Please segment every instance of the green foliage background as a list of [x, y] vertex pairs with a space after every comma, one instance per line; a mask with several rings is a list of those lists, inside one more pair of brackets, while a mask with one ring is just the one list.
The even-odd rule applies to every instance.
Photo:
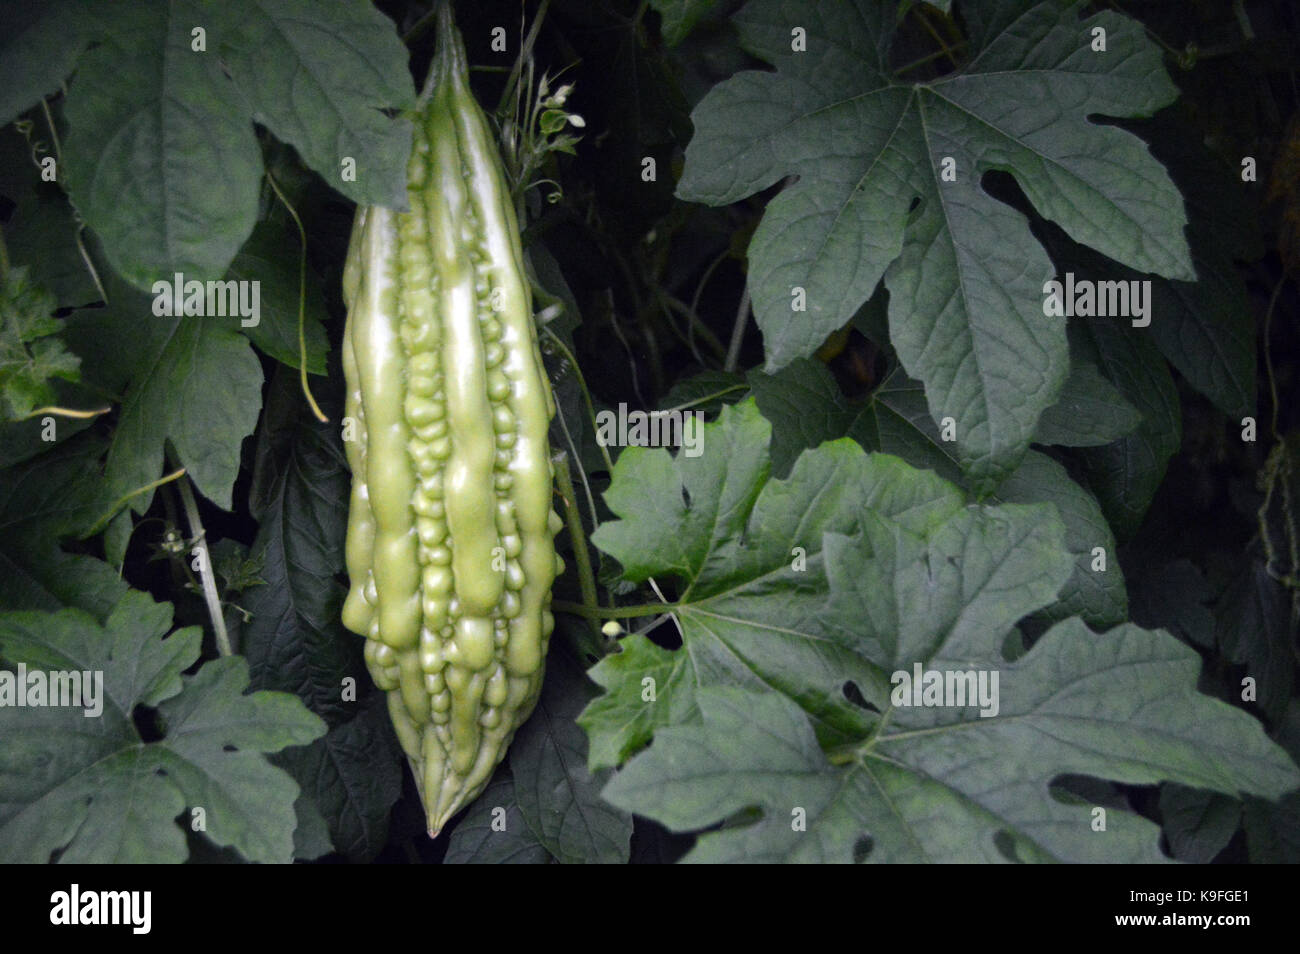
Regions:
[[[356, 639], [340, 623], [348, 481], [340, 434], [340, 269], [355, 202], [405, 206], [406, 119], [433, 45], [424, 0], [319, 5], [308, 0], [5, 0], [0, 84], [0, 668], [104, 669], [106, 716], [0, 706], [0, 859], [23, 861], [410, 861], [456, 863], [807, 861], [1300, 861], [1300, 561], [1297, 304], [1300, 257], [1300, 125], [1294, 93], [1300, 14], [1284, 0], [926, 0], [624, 0], [457, 3], [481, 102], [496, 119], [517, 193], [558, 413], [551, 441], [569, 454], [583, 539], [561, 536], [566, 562], [544, 697], [485, 794], [433, 843]], [[704, 412], [703, 455], [599, 447], [592, 414], [619, 406]], [[1079, 279], [1151, 281], [1153, 322], [1044, 316], [1043, 283], [1070, 271]], [[889, 676], [912, 665], [999, 673], [999, 713], [895, 706]], [[262, 321], [156, 316], [152, 286], [175, 276], [259, 281]], [[589, 550], [599, 606], [581, 588], [573, 548]]]

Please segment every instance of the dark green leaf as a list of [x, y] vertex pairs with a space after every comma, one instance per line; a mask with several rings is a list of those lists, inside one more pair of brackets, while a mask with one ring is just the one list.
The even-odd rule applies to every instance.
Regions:
[[865, 449], [892, 454], [920, 469], [928, 469], [950, 481], [962, 482], [956, 444], [943, 441], [938, 427], [929, 416], [922, 387], [895, 368], [865, 401], [846, 398], [830, 373], [819, 361], [799, 359], [772, 375], [756, 370], [747, 376], [761, 412], [773, 424], [772, 471], [778, 477], [786, 475], [798, 454], [823, 442], [845, 436], [851, 437]]
[[292, 751], [279, 758], [325, 821], [333, 846], [354, 860], [370, 860], [385, 844], [389, 812], [401, 793], [402, 758], [393, 736], [382, 694], [375, 691], [362, 659], [362, 639], [344, 628], [339, 617], [345, 590], [341, 582], [350, 479], [339, 435], [337, 393], [331, 390], [320, 395], [335, 423], [320, 424], [309, 411], [299, 389], [298, 375], [282, 367], [272, 379], [260, 430], [249, 506], [260, 523], [251, 553], [261, 562], [266, 585], [251, 588], [238, 602], [253, 616], [241, 629], [241, 647], [249, 662], [253, 687], [293, 692], [332, 726], [328, 734], [308, 748]]
[[[254, 119], [268, 127], [278, 138], [293, 145], [325, 182], [359, 204], [375, 204], [406, 211], [405, 171], [413, 137], [409, 119], [389, 120], [380, 110], [413, 107], [416, 93], [407, 65], [407, 53], [392, 22], [370, 3], [322, 4], [307, 0], [280, 0], [276, 3], [218, 4], [211, 8], [218, 25], [218, 50]], [[344, 179], [343, 161], [355, 161], [355, 175]]]
[[[262, 352], [293, 368], [301, 367], [298, 327], [300, 273], [298, 251], [300, 240], [296, 232], [265, 222], [259, 224], [232, 263], [226, 277], [230, 281], [258, 282], [260, 319], [257, 324], [245, 327], [241, 316], [240, 328]], [[327, 317], [319, 280], [308, 265], [305, 287], [305, 330], [307, 369], [311, 374], [325, 374], [325, 355], [329, 348], [322, 322]]]
[[609, 777], [608, 771], [588, 771], [587, 740], [574, 719], [595, 693], [580, 671], [563, 653], [552, 653], [547, 664], [548, 670], [541, 697], [531, 718], [519, 731], [510, 749], [510, 767], [520, 814], [543, 847], [563, 863], [625, 863], [628, 859], [632, 825], [632, 817], [602, 802], [598, 793]]
[[[238, 330], [239, 318], [189, 317], [170, 318], [154, 316], [150, 300], [141, 294], [117, 294], [107, 312], [90, 319], [96, 326], [93, 336], [83, 336], [78, 325], [77, 348], [92, 348], [95, 339], [129, 354], [129, 382], [107, 460], [105, 479], [115, 495], [127, 494], [157, 479], [163, 471], [164, 441], [169, 441], [202, 494], [224, 509], [232, 508], [231, 491], [238, 471], [241, 441], [254, 430], [261, 401], [262, 371], [254, 352]], [[154, 496], [151, 491], [132, 498], [131, 507], [139, 514], [146, 510]]]
[[[253, 617], [243, 629], [243, 651], [248, 658], [254, 686], [294, 692], [315, 712], [334, 724], [349, 718], [357, 711], [357, 701], [371, 685], [362, 660], [363, 639], [345, 630], [339, 617], [346, 590], [340, 581], [351, 481], [336, 423], [316, 423], [298, 391], [297, 375], [282, 369], [271, 384], [259, 440], [251, 509], [261, 522], [251, 552], [262, 560], [267, 585], [250, 589], [239, 602]], [[346, 678], [354, 679], [353, 701], [343, 700]]]
[[[1057, 602], [1041, 611], [1043, 619], [1054, 621], [1077, 615], [1094, 628], [1105, 629], [1127, 619], [1127, 598], [1124, 579], [1117, 558], [1115, 540], [1093, 495], [1070, 479], [1064, 467], [1045, 455], [1032, 451], [1025, 458], [1020, 468], [1000, 485], [992, 500], [1021, 504], [1047, 502], [1055, 505], [1066, 527], [1065, 545], [1076, 561], [1073, 573], [1059, 594]], [[1104, 561], [1104, 569], [1093, 569], [1099, 560]], [[1095, 548], [1101, 548], [1101, 555], [1094, 553]]]
[[1226, 846], [1241, 824], [1242, 806], [1239, 800], [1217, 793], [1170, 784], [1162, 788], [1160, 803], [1163, 825], [1174, 859], [1190, 863], [1209, 864]]
[[82, 435], [24, 462], [0, 471], [0, 607], [12, 610], [56, 610], [65, 606], [77, 607], [102, 620], [128, 590], [113, 567], [89, 556], [63, 551], [59, 540], [74, 535], [97, 519], [110, 504], [104, 492], [99, 461], [105, 450], [103, 441], [91, 435]]
[[916, 468], [930, 470], [952, 483], [962, 483], [958, 449], [953, 442], [943, 440], [939, 428], [929, 414], [922, 385], [911, 380], [899, 369], [895, 369], [873, 393], [869, 401], [852, 423], [848, 433], [865, 448], [895, 455]]
[[[62, 862], [180, 862], [186, 857], [185, 833], [175, 822], [185, 808], [203, 811], [185, 817], [203, 820], [205, 835], [218, 845], [232, 847], [252, 861], [287, 862], [292, 858], [296, 785], [261, 754], [307, 743], [323, 734], [324, 726], [290, 695], [264, 692], [246, 695], [247, 671], [242, 659], [232, 656], [209, 662], [192, 678], [180, 674], [199, 657], [200, 630], [184, 629], [164, 639], [171, 625], [172, 608], [134, 590], [123, 597], [102, 626], [81, 610], [0, 614], [0, 653], [12, 663], [47, 672], [102, 672], [101, 713], [93, 718], [80, 706], [0, 707], [0, 856], [11, 862], [45, 863], [57, 851]], [[157, 708], [165, 732], [161, 740], [144, 742], [132, 721], [134, 710], [141, 705]]]
[[85, 46], [94, 38], [101, 5], [91, 0], [50, 0], [37, 4], [21, 0], [6, 0], [0, 7], [0, 18], [6, 25], [0, 48], [0, 126], [5, 126], [44, 97], [54, 93], [70, 72]]
[[[29, 140], [12, 127], [0, 128], [0, 191], [15, 203], [4, 233], [11, 263], [27, 267], [32, 283], [47, 287], [55, 296], [60, 306], [74, 307], [100, 300], [101, 296], [77, 242], [78, 225], [70, 202], [57, 184], [43, 181], [35, 161], [53, 159], [51, 137], [44, 115], [37, 119]], [[43, 155], [32, 157], [36, 145], [45, 150]], [[56, 117], [60, 114], [57, 109], [50, 112]]]
[[1134, 127], [1150, 139], [1152, 152], [1165, 166], [1186, 200], [1189, 245], [1197, 274], [1195, 283], [1153, 279], [1151, 334], [1158, 348], [1198, 392], [1204, 394], [1224, 413], [1237, 420], [1255, 414], [1256, 368], [1254, 313], [1243, 278], [1233, 260], [1258, 258], [1260, 229], [1252, 189], [1207, 150], [1191, 124], [1176, 121], [1169, 111]]
[[[1300, 791], [1292, 791], [1280, 799], [1272, 801], [1254, 797], [1246, 797], [1244, 818], [1251, 863], [1276, 864], [1300, 864]], [[1295, 763], [1300, 766], [1300, 704], [1293, 699], [1275, 734], [1276, 739], [1290, 754]]]
[[514, 782], [506, 765], [499, 767], [493, 780], [458, 822], [450, 837], [444, 864], [545, 864], [553, 861], [552, 857], [525, 821], [516, 799]]
[[1089, 484], [1116, 535], [1124, 540], [1136, 532], [1164, 475], [1169, 459], [1178, 451], [1182, 438], [1180, 403], [1172, 377], [1149, 337], [1110, 324], [1106, 320], [1076, 319], [1070, 323], [1072, 350], [1093, 362], [1142, 415], [1142, 422], [1133, 433], [1102, 447], [1083, 448], [1079, 452]]
[[77, 209], [103, 241], [104, 251], [116, 271], [138, 288], [149, 289], [156, 280], [171, 280], [175, 271], [201, 281], [219, 279], [251, 231], [257, 217], [261, 159], [247, 111], [213, 55], [192, 51], [191, 29], [210, 20], [210, 13], [188, 0], [171, 0], [162, 8], [147, 0], [118, 0], [106, 21], [109, 31], [80, 61], [69, 91], [66, 112], [69, 129], [64, 148], [68, 170], [66, 181]]
[[[908, 373], [924, 382], [931, 416], [956, 420], [962, 464], [983, 493], [1018, 464], [1042, 411], [1056, 401], [1068, 365], [1062, 324], [1043, 315], [1043, 285], [1053, 272], [1046, 253], [1030, 236], [1022, 216], [983, 191], [981, 178], [989, 171], [1010, 172], [1039, 213], [1060, 225], [1077, 240], [1143, 270], [1180, 278], [1192, 278], [1181, 199], [1165, 172], [1134, 135], [1089, 121], [1091, 115], [1150, 115], [1177, 95], [1161, 64], [1160, 52], [1135, 22], [1107, 10], [1082, 20], [1083, 0], [1046, 0], [1022, 6], [970, 0], [961, 7], [971, 38], [969, 62], [963, 70], [927, 84], [897, 83], [887, 69], [895, 8], [869, 0], [809, 6], [786, 0], [754, 0], [737, 19], [746, 48], [776, 66], [776, 73], [742, 72], [715, 88], [692, 113], [696, 129], [679, 186], [680, 197], [717, 205], [736, 201], [794, 174], [800, 179], [773, 200], [750, 246], [750, 288], [771, 371], [813, 351], [833, 331], [847, 323], [883, 277], [889, 292], [890, 337]], [[1092, 55], [1083, 39], [1097, 26], [1107, 32], [1108, 56]], [[806, 27], [808, 52], [791, 51], [791, 26]], [[955, 182], [940, 177], [949, 159], [955, 163]], [[796, 289], [807, 292], [806, 310], [797, 310]]]
[[749, 373], [746, 379], [762, 416], [773, 425], [770, 456], [773, 475], [779, 477], [787, 476], [800, 452], [845, 435], [857, 413], [843, 396], [830, 373], [822, 364], [810, 359], [800, 359], [773, 375], [757, 369]]
[[1249, 559], [1243, 562], [1215, 609], [1217, 642], [1226, 658], [1245, 665], [1244, 676], [1254, 679], [1256, 698], [1252, 706], [1256, 706], [1272, 720], [1281, 719], [1291, 699], [1296, 663], [1297, 630], [1288, 590], [1271, 577], [1258, 560]]
[[711, 13], [717, 5], [717, 0], [651, 0], [651, 6], [659, 12], [661, 19], [661, 31], [665, 43], [670, 47], [678, 45], [695, 27], [700, 21]]
[[1120, 439], [1133, 432], [1141, 424], [1142, 416], [1092, 363], [1072, 355], [1070, 372], [1057, 403], [1045, 410], [1034, 437], [1038, 443], [1063, 446], [1101, 446]]
[[[310, 811], [324, 825], [326, 848], [313, 854], [295, 850], [295, 857], [311, 858], [335, 849], [354, 861], [369, 861], [382, 849], [388, 837], [390, 811], [401, 794], [404, 761], [389, 724], [387, 707], [382, 695], [374, 693], [353, 719], [332, 726], [327, 733], [309, 746], [290, 749], [272, 759], [298, 782], [301, 792], [298, 804], [310, 803]], [[313, 851], [322, 846], [319, 837], [312, 846]]]
[[[48, 451], [59, 443], [91, 427], [95, 422], [93, 417], [68, 417], [50, 414], [42, 414], [19, 421], [0, 421], [0, 468], [6, 468]], [[86, 410], [107, 409], [108, 405], [96, 394], [81, 385], [56, 380], [51, 382], [54, 392], [54, 402], [58, 407]]]
[[1147, 628], [1164, 628], [1190, 644], [1208, 649], [1215, 645], [1215, 619], [1207, 605], [1213, 594], [1209, 583], [1193, 563], [1187, 560], [1178, 560], [1135, 575], [1129, 579], [1130, 611], [1132, 621]]

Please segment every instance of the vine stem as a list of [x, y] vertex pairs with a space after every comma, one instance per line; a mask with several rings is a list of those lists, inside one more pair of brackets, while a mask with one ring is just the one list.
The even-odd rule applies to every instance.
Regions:
[[697, 330], [704, 341], [717, 357], [725, 360], [726, 350], [718, 338], [689, 305], [670, 293], [660, 290], [660, 297], [664, 305], [686, 318], [690, 324], [688, 335], [688, 343], [694, 352], [695, 346], [693, 339], [694, 334]]
[[731, 393], [749, 391], [748, 385], [739, 384], [726, 387], [698, 397], [686, 403], [663, 409], [665, 413], [686, 410], [704, 405], [713, 400], [721, 398]]
[[[594, 403], [584, 377], [572, 352], [558, 335], [548, 327], [543, 324], [542, 329], [558, 347], [568, 361], [577, 381], [587, 409], [593, 431], [596, 427], [596, 414]], [[612, 471], [614, 465], [607, 448], [598, 441], [597, 443], [607, 468]], [[593, 510], [593, 523], [595, 518]]]
[[[698, 309], [704, 289], [714, 272], [730, 255], [730, 247], [724, 247], [722, 251], [712, 260], [706, 268], [696, 287], [687, 311], [688, 315], [695, 316], [690, 328], [690, 333], [694, 334], [695, 322], [703, 326], [703, 322], [698, 319]], [[722, 348], [721, 341], [717, 342], [719, 357], [725, 357], [725, 353]]]
[[747, 283], [736, 314], [724, 367], [724, 372], [734, 372], [739, 358], [739, 354], [750, 310], [751, 300]]
[[552, 600], [552, 610], [583, 617], [589, 619], [617, 619], [656, 616], [678, 609], [674, 604], [659, 603], [655, 604], [636, 604], [606, 608], [596, 606], [590, 607], [583, 604], [562, 600]]
[[1278, 431], [1279, 413], [1279, 401], [1270, 340], [1272, 318], [1282, 289], [1286, 281], [1286, 275], [1282, 274], [1275, 286], [1266, 309], [1263, 332], [1263, 345], [1271, 404], [1271, 432], [1275, 442], [1280, 440]]
[[77, 419], [90, 419], [110, 412], [112, 407], [105, 407], [96, 409], [84, 410], [65, 408], [58, 406], [46, 406], [32, 410], [19, 420], [26, 420], [45, 414], [54, 415]]
[[308, 380], [308, 358], [305, 339], [306, 251], [307, 237], [302, 223], [296, 211], [280, 189], [269, 169], [265, 173], [269, 184], [279, 200], [284, 206], [296, 225], [300, 239], [298, 322], [298, 337], [300, 365], [300, 387], [313, 413], [321, 423], [327, 423], [329, 419], [323, 412], [314, 398]]
[[658, 301], [660, 310], [666, 323], [679, 340], [688, 347], [695, 361], [702, 366], [706, 364], [694, 340], [689, 323], [685, 333], [678, 327], [671, 310], [660, 294]]
[[1255, 39], [1256, 35], [1253, 29], [1248, 13], [1245, 11], [1242, 0], [1233, 0], [1233, 12], [1238, 22], [1239, 27], [1245, 39], [1251, 41]]
[[927, 8], [921, 6], [913, 8], [917, 19], [940, 47], [941, 54], [946, 55], [954, 69], [959, 68], [959, 63], [954, 51], [939, 33], [932, 23], [927, 12]]
[[521, 41], [520, 55], [515, 60], [497, 108], [498, 114], [502, 114], [508, 100], [513, 97], [516, 101], [516, 115], [518, 111], [520, 89], [519, 82], [521, 71], [525, 60], [531, 57], [538, 33], [549, 6], [549, 0], [543, 0], [526, 34]]
[[[82, 237], [85, 226], [80, 213], [73, 207], [73, 213], [77, 228], [74, 234], [79, 254], [102, 299], [108, 303], [108, 296], [92, 259]], [[56, 169], [61, 170], [65, 169], [58, 132], [49, 106], [48, 99], [43, 97], [41, 101], [42, 110], [49, 129], [56, 159]], [[61, 183], [65, 181], [61, 172], [55, 176]], [[63, 90], [65, 98], [67, 93], [65, 83]]]
[[171, 473], [131, 491], [116, 500], [104, 514], [87, 529], [83, 531], [79, 539], [88, 539], [94, 536], [104, 529], [127, 503], [135, 497], [178, 479], [186, 474], [186, 469], [178, 468]]
[[437, 18], [437, 3], [435, 2], [433, 8], [413, 24], [403, 35], [401, 39], [403, 44], [409, 46], [413, 41], [421, 36], [434, 22]]
[[565, 509], [567, 523], [578, 573], [583, 605], [590, 608], [599, 608], [594, 575], [581, 515], [577, 507], [576, 495], [570, 473], [568, 453], [562, 451], [552, 456], [555, 467], [555, 477]]
[[233, 652], [216, 588], [211, 557], [195, 499], [188, 478], [177, 481], [191, 535], [191, 545], [198, 549], [200, 558], [199, 573], [206, 605], [212, 622], [218, 650], [222, 656], [231, 656]]
[[902, 66], [895, 71], [895, 76], [900, 76], [922, 66], [949, 55], [951, 50], [960, 50], [966, 46], [966, 40], [955, 43], [951, 47], [934, 51]]
[[566, 444], [571, 454], [571, 459], [579, 462], [577, 469], [594, 527], [597, 523], [596, 508], [589, 479], [581, 467], [580, 455], [567, 421], [562, 409], [557, 406], [556, 418], [564, 435]]

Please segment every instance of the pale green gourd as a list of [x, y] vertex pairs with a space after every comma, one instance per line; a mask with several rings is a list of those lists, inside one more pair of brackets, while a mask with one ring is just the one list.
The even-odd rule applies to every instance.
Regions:
[[358, 209], [342, 280], [348, 316], [343, 345], [347, 416], [355, 423], [354, 439], [345, 442], [353, 477], [346, 550], [351, 587], [341, 615], [347, 628], [367, 637], [365, 658], [376, 685], [386, 691], [393, 724], [417, 779], [432, 836], [482, 790], [539, 696], [553, 619], [549, 609], [551, 584], [562, 566], [552, 541], [562, 523], [551, 507], [552, 471], [546, 432], [555, 408], [539, 351], [516, 217], [489, 126], [469, 89], [465, 50], [444, 2], [430, 81], [416, 115], [413, 151], [408, 167], [408, 214], [377, 206]]

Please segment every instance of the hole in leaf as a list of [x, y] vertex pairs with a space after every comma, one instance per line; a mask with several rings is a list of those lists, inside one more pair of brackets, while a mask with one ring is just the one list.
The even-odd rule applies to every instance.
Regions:
[[1054, 800], [1062, 804], [1073, 805], [1101, 806], [1109, 808], [1126, 809], [1128, 805], [1123, 791], [1112, 782], [1090, 776], [1073, 774], [1065, 774], [1055, 777], [1049, 784], [1049, 793]]
[[858, 707], [869, 711], [879, 713], [880, 710], [874, 705], [865, 699], [856, 685], [851, 681], [846, 681], [842, 687], [842, 692], [844, 696], [849, 702]]
[[131, 715], [133, 724], [142, 741], [146, 743], [159, 741], [164, 737], [165, 728], [159, 712], [155, 709], [144, 705], [137, 705]]
[[1015, 177], [1008, 171], [994, 169], [984, 172], [980, 181], [982, 189], [991, 197], [1013, 208], [1031, 218], [1037, 214]]
[[674, 650], [679, 649], [683, 645], [681, 635], [677, 627], [670, 617], [646, 631], [645, 635], [655, 644], [663, 649]]
[[865, 862], [874, 848], [874, 840], [870, 835], [864, 834], [859, 837], [854, 843], [852, 851], [853, 862], [856, 864], [861, 864]]

